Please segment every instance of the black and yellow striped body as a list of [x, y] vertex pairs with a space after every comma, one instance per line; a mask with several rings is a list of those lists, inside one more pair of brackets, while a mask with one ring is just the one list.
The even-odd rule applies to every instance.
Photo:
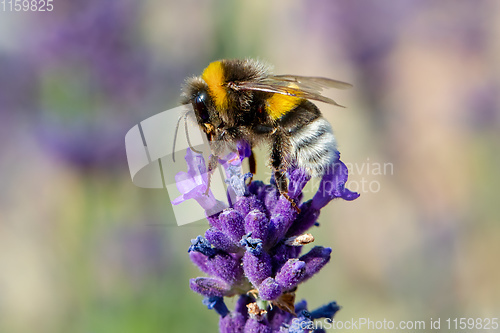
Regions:
[[285, 134], [289, 142], [290, 147], [289, 151], [292, 163], [306, 170], [311, 176], [316, 177], [322, 176], [326, 167], [337, 160], [339, 155], [335, 138], [330, 123], [322, 117], [318, 108], [312, 103], [304, 99], [297, 107], [282, 116], [278, 121], [281, 128], [285, 130]]

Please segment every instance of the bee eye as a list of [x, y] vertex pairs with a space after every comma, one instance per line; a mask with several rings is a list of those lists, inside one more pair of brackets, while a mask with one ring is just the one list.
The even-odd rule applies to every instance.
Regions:
[[206, 104], [207, 98], [207, 94], [205, 91], [201, 91], [203, 92], [198, 93], [195, 98], [193, 104], [194, 109], [196, 113], [202, 120], [206, 122], [209, 118], [208, 109]]

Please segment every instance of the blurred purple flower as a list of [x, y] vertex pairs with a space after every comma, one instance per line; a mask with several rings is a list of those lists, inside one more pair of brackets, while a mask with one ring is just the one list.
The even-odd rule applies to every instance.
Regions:
[[[400, 33], [402, 33], [401, 24], [405, 22], [410, 15], [414, 15], [415, 0], [406, 0], [395, 2], [389, 1], [348, 0], [350, 1], [319, 1], [314, 7], [309, 5], [307, 9], [313, 18], [312, 23], [318, 34], [322, 34], [324, 38], [330, 40], [332, 35], [337, 36], [341, 44], [340, 49], [347, 53], [347, 58], [355, 63], [357, 68], [363, 76], [363, 83], [368, 85], [372, 88], [378, 88], [375, 86], [385, 83], [387, 79], [384, 67], [383, 61], [394, 46]], [[329, 43], [336, 46], [331, 50], [335, 52], [339, 49], [338, 43]]]
[[[494, 20], [495, 7], [493, 1], [438, 1], [420, 0], [382, 1], [360, 0], [328, 1], [315, 1], [315, 5], [306, 7], [314, 33], [322, 37], [333, 53], [344, 52], [347, 60], [353, 62], [358, 78], [356, 85], [370, 106], [370, 115], [375, 125], [383, 125], [387, 116], [394, 118], [393, 112], [387, 112], [386, 92], [392, 88], [393, 67], [392, 55], [401, 47], [412, 45], [411, 40], [428, 43], [430, 49], [433, 43], [448, 49], [452, 52], [484, 54], [484, 61], [488, 61], [488, 39], [490, 35], [488, 22]], [[484, 92], [479, 92], [479, 98], [486, 98], [486, 108], [484, 116], [489, 118], [491, 107], [494, 103], [489, 96], [481, 96]], [[473, 105], [473, 117], [482, 116]], [[466, 99], [467, 95], [458, 97]]]
[[142, 286], [150, 282], [151, 280], [165, 275], [170, 264], [169, 251], [168, 246], [161, 232], [156, 228], [151, 226], [139, 227], [121, 226], [112, 227], [101, 235], [98, 238], [94, 247], [94, 253], [96, 260], [98, 279], [103, 283], [116, 285], [118, 281], [131, 281], [133, 285]]
[[14, 138], [22, 132], [25, 132], [20, 135], [27, 136], [32, 130], [26, 127], [30, 120], [36, 107], [36, 98], [38, 94], [37, 87], [37, 80], [36, 71], [29, 58], [23, 54], [9, 54], [2, 50], [0, 52], [0, 152], [4, 147], [10, 146], [18, 139]]
[[152, 50], [148, 48], [141, 36], [141, 8], [145, 4], [131, 0], [113, 0], [102, 2], [95, 0], [75, 0], [64, 3], [52, 12], [35, 17], [37, 29], [29, 29], [32, 41], [30, 48], [26, 53], [38, 76], [36, 81], [40, 86], [39, 92], [42, 103], [38, 108], [40, 115], [34, 131], [42, 148], [79, 169], [100, 168], [107, 171], [126, 166], [122, 139], [127, 130], [136, 122], [139, 114], [143, 117], [143, 105], [146, 100], [153, 109], [162, 109], [168, 100], [176, 101], [180, 83], [185, 76], [176, 64], [159, 65]]
[[140, 45], [138, 18], [137, 13], [140, 9], [141, 4], [135, 1], [127, 0], [113, 0], [102, 2], [95, 0], [86, 1], [76, 0], [67, 3], [47, 18], [40, 18], [41, 22], [45, 29], [39, 32], [39, 39], [35, 45], [41, 68], [71, 66], [76, 70], [88, 71], [95, 79], [94, 84], [107, 95], [112, 95], [129, 101], [145, 91], [150, 57]]
[[[315, 239], [310, 235], [301, 235], [316, 223], [321, 208], [334, 198], [356, 199], [359, 195], [346, 189], [347, 169], [341, 161], [336, 162], [322, 178], [320, 188], [312, 200], [301, 203], [302, 191], [309, 178], [303, 170], [293, 169], [288, 170], [290, 196], [296, 200], [301, 210], [298, 214], [287, 199], [279, 195], [275, 186], [256, 181], [247, 186], [241, 176], [241, 158], [232, 152], [226, 159], [226, 169], [228, 177], [236, 177], [238, 181], [228, 183], [230, 192], [232, 185], [246, 190], [236, 198], [236, 202], [221, 212], [209, 218], [210, 227], [204, 237], [200, 236], [193, 241], [189, 250], [192, 261], [209, 276], [191, 279], [190, 288], [206, 297], [205, 304], [210, 308], [214, 308], [221, 316], [219, 327], [222, 332], [311, 332], [305, 328], [316, 319], [324, 317], [331, 318], [339, 308], [334, 302], [311, 313], [307, 312], [305, 301], [294, 305], [296, 287], [319, 272], [330, 259], [331, 249], [317, 246], [300, 257], [301, 248]], [[196, 155], [189, 149], [186, 155], [188, 173], [179, 173], [179, 179], [184, 180], [188, 175], [194, 178], [192, 186], [178, 187], [184, 195], [178, 201], [193, 198], [197, 200], [205, 184], [201, 175], [205, 172], [205, 162], [201, 155]], [[228, 311], [222, 298], [241, 294], [235, 311]], [[210, 204], [204, 208], [215, 204], [215, 197]], [[239, 149], [242, 153], [247, 155], [245, 149]]]
[[0, 79], [0, 114], [1, 118], [0, 125], [5, 125], [10, 123], [11, 119], [18, 117], [20, 114], [28, 112], [35, 108], [35, 99], [37, 96], [37, 83], [36, 70], [27, 55], [11, 54], [0, 52]]
[[77, 122], [64, 125], [58, 121], [48, 121], [48, 119], [40, 119], [37, 127], [34, 132], [41, 146], [56, 157], [61, 159], [82, 170], [88, 170], [92, 168], [99, 167], [105, 170], [110, 170], [123, 169], [126, 164], [126, 155], [122, 140], [124, 129], [118, 129], [113, 126], [107, 126], [106, 129], [100, 128], [106, 124], [99, 125], [83, 124]]

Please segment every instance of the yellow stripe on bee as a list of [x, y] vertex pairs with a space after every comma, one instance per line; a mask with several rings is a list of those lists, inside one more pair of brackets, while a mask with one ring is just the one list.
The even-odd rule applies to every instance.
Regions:
[[224, 74], [224, 70], [221, 61], [217, 61], [210, 63], [208, 67], [203, 71], [202, 75], [202, 79], [208, 84], [209, 92], [214, 101], [216, 108], [221, 111], [227, 108], [227, 92], [224, 86], [225, 81]]
[[275, 120], [294, 109], [300, 103], [302, 99], [298, 97], [276, 93], [266, 101], [266, 111], [274, 121]]

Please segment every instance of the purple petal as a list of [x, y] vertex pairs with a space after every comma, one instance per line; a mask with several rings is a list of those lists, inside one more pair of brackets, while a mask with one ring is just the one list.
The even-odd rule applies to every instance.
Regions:
[[284, 197], [280, 196], [279, 200], [274, 204], [272, 209], [270, 211], [272, 212], [272, 216], [274, 216], [280, 214], [286, 221], [286, 228], [282, 230], [284, 235], [293, 222], [297, 217], [298, 215], [297, 211], [293, 208], [291, 203]]
[[202, 295], [207, 297], [216, 296], [223, 297], [229, 293], [229, 289], [228, 285], [224, 282], [216, 278], [204, 277], [199, 277], [194, 279], [190, 279], [190, 288], [194, 291]]
[[249, 143], [243, 140], [240, 140], [237, 144], [237, 149], [240, 160], [244, 160], [243, 159], [248, 157], [251, 155], [252, 151], [251, 147]]
[[243, 333], [246, 321], [245, 317], [239, 313], [234, 313], [234, 312], [224, 317], [221, 317], [219, 321], [219, 332], [222, 333]]
[[203, 208], [209, 216], [212, 215], [225, 208], [223, 203], [215, 199], [213, 193], [209, 190], [207, 196], [205, 194], [208, 184], [208, 175], [206, 169], [205, 162], [202, 155], [193, 153], [188, 147], [185, 158], [188, 168], [188, 172], [180, 172], [175, 175], [176, 185], [182, 196], [172, 200], [172, 204], [177, 205], [189, 199], [195, 199]]
[[261, 321], [261, 322], [251, 318], [249, 319], [248, 319], [245, 326], [244, 333], [272, 333], [272, 328], [268, 326], [266, 321]]
[[252, 210], [245, 218], [244, 224], [245, 226], [245, 233], [251, 233], [252, 238], [256, 238], [260, 239], [264, 242], [267, 241], [269, 232], [269, 221], [267, 217], [263, 212], [256, 210]]
[[184, 184], [177, 187], [181, 193], [186, 193], [191, 183], [193, 189], [196, 186], [192, 184], [201, 185], [206, 185], [208, 181], [208, 176], [206, 170], [205, 161], [202, 155], [194, 153], [189, 147], [186, 152], [185, 158], [187, 165], [188, 169], [187, 173], [185, 172], [179, 172], [175, 177], [176, 183], [180, 182]]
[[277, 199], [277, 191], [276, 186], [272, 185], [267, 185], [263, 183], [264, 182], [258, 180], [254, 180], [249, 186], [249, 192], [255, 195], [259, 201], [260, 200], [267, 208], [266, 201], [265, 203], [267, 195], [268, 197], [269, 192], [273, 192], [274, 194], [274, 199], [270, 198], [270, 199], [275, 200]]
[[245, 234], [244, 225], [243, 220], [244, 222], [243, 216], [237, 211], [233, 209], [229, 208], [221, 213], [219, 216], [219, 219], [221, 223], [221, 229], [234, 243], [238, 243]]
[[218, 213], [211, 215], [207, 216], [207, 220], [208, 220], [210, 226], [215, 228], [219, 230], [221, 230], [223, 229], [222, 224], [219, 219], [220, 213], [222, 212], [218, 212]]
[[280, 244], [273, 248], [272, 256], [273, 268], [273, 272], [275, 272], [279, 271], [284, 264], [291, 258], [296, 258], [297, 254], [296, 250], [301, 248], [299, 247], [295, 247], [289, 246], [283, 243], [280, 243]]
[[288, 323], [289, 322], [294, 318], [292, 314], [288, 312], [282, 310], [277, 307], [273, 307], [267, 314], [270, 325], [274, 331], [279, 332], [287, 332], [287, 331], [283, 325], [284, 323]]
[[214, 296], [210, 297], [208, 297], [203, 300], [203, 304], [207, 306], [209, 310], [214, 309], [221, 317], [225, 317], [229, 314], [229, 310], [228, 309], [224, 302], [222, 297]]
[[305, 300], [301, 300], [301, 301], [296, 303], [295, 306], [295, 311], [297, 314], [302, 312], [303, 310], [307, 310], [307, 301]]
[[306, 272], [306, 263], [297, 259], [289, 259], [282, 267], [278, 272], [275, 277], [276, 281], [281, 287], [284, 290], [289, 290], [298, 285], [303, 279]]
[[320, 210], [312, 207], [312, 200], [308, 200], [310, 201], [305, 202], [300, 205], [301, 212], [297, 218], [287, 232], [287, 236], [294, 236], [302, 234], [315, 224], [320, 214]]
[[263, 196], [260, 200], [264, 202], [265, 206], [269, 212], [272, 212], [274, 207], [276, 206], [276, 204], [280, 197], [280, 194], [275, 185], [267, 185], [265, 190], [262, 194]]
[[311, 177], [307, 174], [305, 170], [297, 168], [295, 169], [289, 170], [288, 175], [289, 180], [288, 193], [291, 198], [297, 199], [302, 192], [303, 189]]
[[247, 214], [253, 210], [264, 211], [264, 206], [262, 202], [254, 195], [250, 195], [248, 196], [239, 198], [239, 200], [234, 204], [234, 208], [242, 214], [242, 216], [246, 216]]
[[233, 191], [237, 197], [241, 197], [248, 194], [248, 189], [246, 184], [246, 180], [252, 176], [251, 174], [242, 174], [242, 167], [241, 160], [237, 153], [230, 153], [222, 159], [219, 159], [220, 164], [224, 167], [226, 175], [226, 179], [225, 181]]
[[184, 198], [184, 195], [182, 195], [178, 197], [173, 200], [171, 200], [171, 204], [176, 205], [177, 205], [187, 200], [187, 199]]
[[265, 192], [267, 185], [265, 185], [262, 181], [258, 180], [254, 180], [249, 186], [249, 192], [252, 194], [256, 195], [259, 200], [262, 200], [263, 196], [263, 192]]
[[280, 285], [271, 277], [268, 277], [261, 283], [258, 289], [259, 291], [259, 298], [263, 300], [273, 300], [277, 298], [281, 295], [282, 289]]
[[203, 176], [203, 181], [204, 179], [206, 184], [207, 176], [206, 164], [202, 154], [199, 154], [194, 152], [189, 148], [188, 148], [186, 153], [185, 158], [188, 168], [188, 174], [192, 177], [199, 175]]
[[331, 302], [331, 303], [325, 305], [309, 313], [312, 319], [326, 318], [333, 319], [335, 313], [339, 311], [340, 310], [340, 306], [335, 302]]
[[302, 262], [303, 260], [306, 264], [306, 271], [304, 276], [302, 282], [308, 279], [318, 272], [325, 265], [329, 262], [332, 250], [331, 248], [326, 248], [321, 246], [317, 246], [313, 248], [307, 253], [299, 258]]
[[[196, 199], [199, 197], [204, 196], [208, 198], [213, 197], [213, 195], [210, 191], [207, 195], [205, 195], [206, 187], [204, 184], [200, 184], [195, 186], [188, 190], [184, 191], [184, 192], [183, 196], [184, 200], [192, 199]], [[177, 186], [179, 189], [182, 185], [177, 182]]]
[[235, 253], [241, 250], [241, 248], [222, 232], [214, 228], [209, 228], [205, 233], [206, 238], [212, 245], [218, 249], [222, 250], [229, 253]]
[[186, 172], [181, 171], [175, 175], [176, 186], [180, 193], [186, 193], [190, 191], [198, 185], [199, 185], [194, 178], [195, 176], [190, 175]]
[[193, 197], [198, 203], [206, 212], [207, 216], [209, 216], [217, 213], [221, 211], [227, 207], [224, 203], [216, 199], [215, 198], [211, 191], [209, 191], [208, 195], [205, 195], [204, 192], [194, 197]]
[[214, 197], [214, 200], [206, 201], [200, 201], [204, 198], [202, 196], [202, 198], [197, 200], [197, 201], [205, 210], [205, 214], [208, 220], [210, 217], [215, 215], [218, 219], [219, 213], [228, 208], [228, 207], [224, 202], [217, 200]]
[[207, 266], [208, 257], [201, 253], [193, 251], [189, 253], [190, 258], [193, 263], [196, 264], [201, 271], [207, 274], [211, 274], [211, 270], [209, 266]]
[[183, 182], [177, 182], [176, 185], [179, 190], [183, 194], [170, 202], [174, 205], [177, 205], [187, 200], [191, 199], [195, 199], [198, 203], [205, 211], [210, 212], [209, 216], [221, 211], [225, 208], [225, 204], [215, 199], [213, 194], [210, 190], [206, 196], [205, 194], [206, 188], [206, 184], [198, 185], [194, 183], [185, 184], [189, 181], [185, 181]]
[[344, 188], [348, 178], [348, 169], [342, 161], [339, 160], [334, 163], [328, 168], [321, 181], [318, 191], [313, 198], [312, 205], [315, 209], [320, 209], [325, 206], [334, 198], [342, 198], [345, 200], [350, 201], [359, 197], [359, 194]]
[[211, 270], [212, 275], [216, 276], [230, 285], [231, 285], [239, 281], [243, 275], [243, 271], [240, 262], [240, 258], [230, 254], [222, 253], [217, 253], [213, 258], [209, 258], [207, 265]]
[[243, 267], [245, 274], [250, 282], [256, 287], [260, 285], [262, 281], [271, 276], [272, 270], [271, 258], [266, 252], [262, 252], [262, 254], [257, 256], [253, 255], [249, 252], [245, 252], [243, 259]]
[[[290, 218], [290, 214], [285, 213], [285, 214], [278, 213], [272, 217], [270, 221], [269, 242], [270, 245], [274, 245], [282, 239], [287, 232], [290, 226], [295, 220]], [[295, 213], [296, 215], [295, 209], [291, 208]], [[282, 198], [285, 200], [287, 199]]]

